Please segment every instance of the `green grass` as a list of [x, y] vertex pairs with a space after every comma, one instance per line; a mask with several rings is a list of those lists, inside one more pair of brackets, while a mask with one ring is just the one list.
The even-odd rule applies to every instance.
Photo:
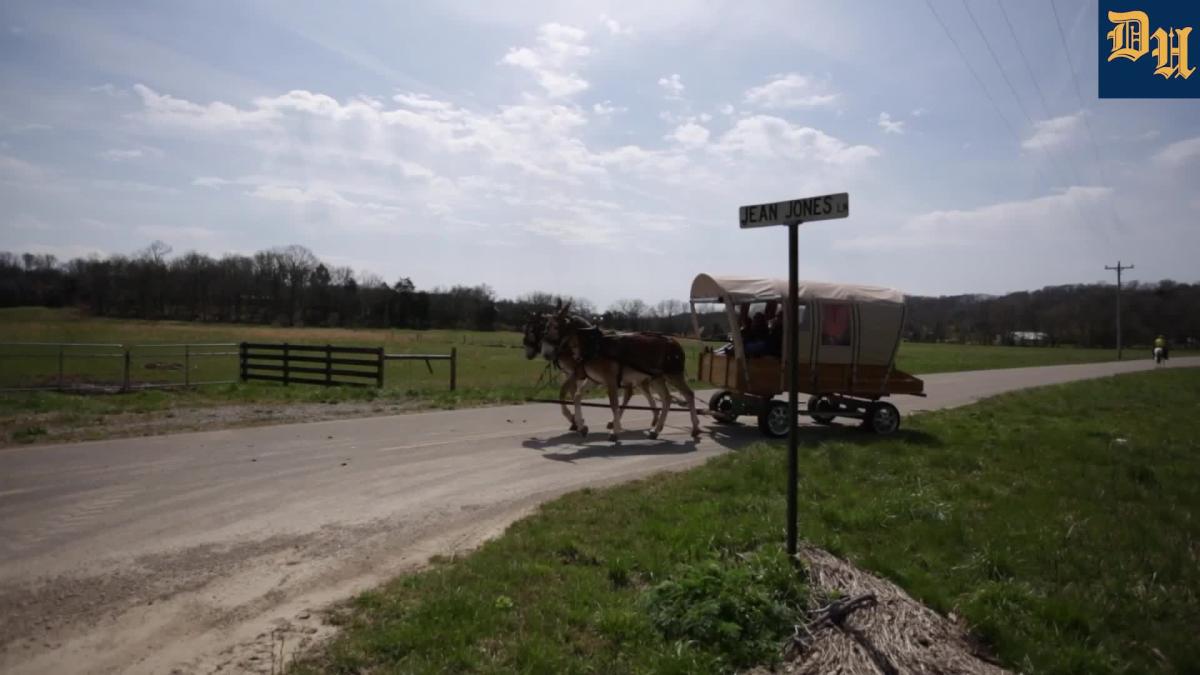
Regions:
[[[374, 401], [401, 404], [406, 408], [452, 408], [470, 405], [517, 402], [536, 397], [554, 397], [558, 391], [554, 383], [539, 383], [545, 362], [525, 360], [518, 332], [428, 331], [367, 329], [293, 328], [268, 326], [122, 320], [86, 317], [74, 310], [35, 308], [0, 309], [0, 342], [74, 342], [128, 344], [233, 343], [245, 341], [381, 346], [389, 353], [445, 353], [457, 348], [459, 359], [457, 391], [448, 392], [449, 363], [431, 361], [432, 373], [423, 362], [388, 361], [385, 370], [385, 385], [382, 389], [326, 388], [302, 385], [286, 387], [271, 383], [210, 385], [189, 390], [156, 390], [105, 397], [52, 393], [0, 394], [0, 439], [16, 440], [16, 430], [32, 424], [63, 430], [79, 424], [92, 424], [103, 415], [244, 403], [283, 404], [302, 402]], [[916, 374], [964, 370], [1112, 360], [1113, 351], [1066, 348], [993, 347], [905, 343], [900, 348], [898, 368]], [[134, 351], [129, 375], [133, 383], [183, 383], [186, 363], [191, 382], [238, 379], [236, 356], [192, 357], [189, 364], [181, 349], [144, 348]], [[58, 349], [51, 347], [0, 347], [0, 387], [55, 385], [58, 380]], [[119, 385], [123, 378], [122, 350], [88, 347], [66, 350], [63, 363], [65, 382]], [[689, 365], [697, 362], [700, 343], [684, 339]], [[53, 415], [53, 419], [30, 419], [30, 415]], [[227, 351], [231, 348], [211, 348], [207, 351]]]
[[[915, 374], [1055, 365], [1112, 361], [1116, 361], [1116, 351], [1108, 349], [1091, 349], [1072, 347], [1028, 347], [964, 345], [905, 342], [901, 346], [897, 360], [897, 367], [903, 371]], [[1149, 350], [1128, 350], [1124, 358], [1135, 359], [1144, 357], [1149, 359]]]
[[[974, 634], [1010, 668], [1029, 673], [1090, 673], [1195, 672], [1200, 660], [1200, 518], [1200, 371], [1180, 369], [1142, 373], [1011, 394], [957, 410], [920, 415], [893, 438], [879, 439], [848, 429], [805, 429], [801, 451], [800, 528], [803, 537], [896, 582], [935, 609], [964, 616]], [[663, 604], [647, 600], [653, 596], [688, 597], [687, 588], [706, 583], [722, 599], [738, 565], [769, 582], [746, 593], [799, 593], [777, 576], [758, 574], [754, 561], [776, 555], [783, 535], [785, 455], [782, 444], [762, 444], [716, 458], [700, 468], [603, 490], [586, 490], [552, 501], [470, 556], [436, 562], [431, 568], [360, 596], [338, 617], [345, 631], [322, 652], [294, 668], [298, 672], [720, 672], [736, 664], [736, 650], [685, 637], [663, 623]], [[673, 613], [690, 617], [697, 606], [684, 603]], [[710, 608], [698, 625], [724, 610]]]

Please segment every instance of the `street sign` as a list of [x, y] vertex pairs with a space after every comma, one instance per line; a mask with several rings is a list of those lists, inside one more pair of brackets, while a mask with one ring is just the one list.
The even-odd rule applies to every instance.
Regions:
[[849, 214], [848, 193], [838, 193], [828, 195], [804, 198], [774, 203], [744, 206], [739, 208], [740, 227], [744, 229], [775, 225], [840, 218], [846, 218]]
[[797, 431], [799, 410], [798, 249], [798, 230], [802, 222], [842, 218], [849, 216], [848, 192], [766, 204], [743, 206], [739, 209], [740, 227], [744, 229], [775, 225], [788, 225], [788, 246], [789, 290], [787, 299], [788, 337], [787, 353], [788, 365], [788, 406], [790, 423], [788, 439], [787, 530], [787, 552], [793, 556], [798, 552], [798, 435]]

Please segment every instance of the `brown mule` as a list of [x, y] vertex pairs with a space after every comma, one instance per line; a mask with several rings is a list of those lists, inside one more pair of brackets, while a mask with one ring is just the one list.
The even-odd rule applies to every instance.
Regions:
[[[668, 383], [683, 395], [691, 416], [693, 438], [699, 438], [700, 432], [694, 393], [687, 384], [685, 374], [685, 356], [682, 348], [675, 339], [659, 333], [615, 333], [602, 331], [580, 317], [569, 315], [569, 304], [551, 315], [543, 339], [543, 356], [567, 360], [578, 371], [577, 378], [585, 378], [605, 384], [613, 413], [610, 440], [618, 441], [622, 408], [617, 403], [617, 389], [635, 385], [656, 388], [664, 405], [648, 435], [654, 439], [662, 432], [671, 403]], [[577, 390], [575, 396], [575, 424], [582, 433], [587, 434], [581, 411], [581, 391]]]
[[[566, 376], [559, 391], [558, 401], [574, 400], [577, 390], [585, 391], [593, 382], [585, 377], [581, 377], [581, 371], [566, 354], [553, 353], [543, 356]], [[523, 345], [526, 358], [531, 360], [543, 353], [542, 345], [547, 326], [553, 315], [530, 312], [523, 329]], [[653, 421], [657, 422], [660, 413], [658, 409], [648, 382], [643, 382], [640, 387], [652, 411]], [[585, 436], [587, 432], [586, 426], [580, 430], [577, 420], [564, 402], [561, 406], [561, 412], [570, 424], [570, 431], [580, 431]], [[624, 395], [621, 405], [622, 409], [626, 408], [633, 394], [633, 385], [626, 385], [624, 389]], [[561, 311], [562, 306], [561, 301], [558, 307]]]

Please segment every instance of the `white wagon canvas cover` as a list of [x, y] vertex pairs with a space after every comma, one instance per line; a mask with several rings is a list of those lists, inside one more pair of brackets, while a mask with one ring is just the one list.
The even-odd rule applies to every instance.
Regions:
[[[800, 281], [798, 299], [807, 309], [801, 316], [800, 339], [800, 362], [874, 366], [891, 366], [900, 339], [904, 315], [904, 294], [897, 290], [879, 286], [831, 283], [815, 281]], [[773, 301], [782, 302], [788, 297], [788, 281], [784, 279], [713, 276], [700, 273], [693, 281], [690, 297], [692, 303], [721, 303], [730, 306]], [[830, 339], [843, 333], [838, 324], [844, 324], [845, 339]]]

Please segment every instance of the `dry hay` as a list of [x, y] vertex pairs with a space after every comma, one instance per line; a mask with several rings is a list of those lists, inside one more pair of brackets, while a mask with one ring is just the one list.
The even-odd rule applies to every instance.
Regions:
[[807, 626], [798, 627], [787, 661], [774, 672], [800, 675], [837, 673], [856, 674], [937, 673], [1003, 674], [1007, 671], [985, 660], [968, 638], [962, 626], [924, 606], [893, 583], [876, 577], [820, 549], [805, 546], [798, 555], [809, 567], [810, 581], [815, 597], [840, 597], [844, 599], [814, 611]]

